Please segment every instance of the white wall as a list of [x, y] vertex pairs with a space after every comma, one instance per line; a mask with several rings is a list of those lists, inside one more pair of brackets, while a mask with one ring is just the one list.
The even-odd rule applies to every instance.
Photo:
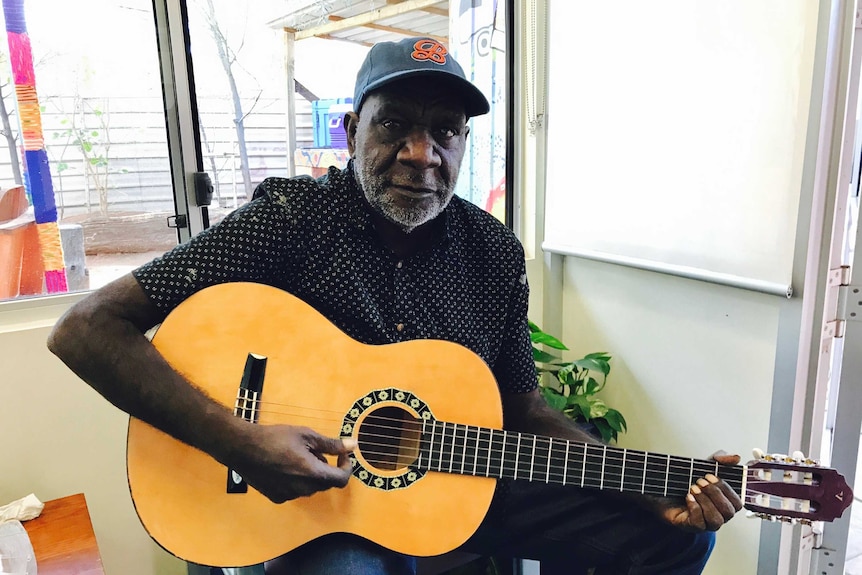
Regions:
[[[795, 300], [569, 256], [544, 256], [542, 316], [550, 327], [556, 322], [563, 340], [573, 349], [573, 356], [603, 350], [614, 355], [609, 386], [603, 394], [608, 403], [624, 412], [630, 429], [621, 439], [621, 446], [698, 457], [719, 449], [740, 454], [747, 461], [752, 447], [769, 448], [770, 417], [790, 419], [790, 414], [773, 410], [773, 392], [786, 395], [797, 366], [787, 351], [800, 345], [788, 308], [800, 306], [811, 205], [821, 108], [822, 72], [826, 23], [818, 19], [824, 3], [795, 1], [791, 12], [779, 1], [757, 3], [665, 2], [661, 9], [679, 8], [680, 32], [709, 48], [710, 33], [720, 29], [757, 41], [765, 32], [759, 23], [765, 9], [776, 13], [775, 26], [793, 24], [796, 36], [792, 43], [756, 48], [762, 51], [779, 50], [776, 54], [794, 66], [794, 132], [792, 161], [753, 161], [758, 154], [748, 154], [732, 166], [742, 181], [753, 182], [767, 176], [780, 196], [777, 205], [800, 206], [801, 220], [797, 221], [795, 208], [786, 213], [795, 224], [785, 233], [770, 232], [769, 254], [785, 268], [792, 257]], [[571, 121], [578, 113], [600, 119], [607, 132], [584, 142], [585, 162], [605, 161], [619, 169], [607, 169], [588, 183], [549, 168], [547, 188], [572, 198], [577, 194], [615, 199], [602, 215], [664, 226], [673, 226], [658, 201], [666, 190], [663, 173], [677, 170], [673, 148], [654, 138], [648, 129], [628, 121], [626, 106], [603, 101], [570, 112], [575, 98], [567, 98], [559, 111], [549, 100], [548, 123], [571, 127], [572, 139], [584, 136]], [[707, 569], [708, 574], [768, 572], [780, 551], [768, 541], [761, 551], [761, 523], [740, 515], [719, 531], [719, 544]], [[552, 23], [578, 21], [582, 27], [624, 19], [632, 30], [607, 36], [622, 47], [621, 53], [641, 54], [632, 38], [648, 42], [659, 26], [618, 7], [638, 4], [627, 0], [613, 9], [590, 2], [552, 3]], [[698, 222], [671, 247], [701, 255], [695, 248], [708, 234], [714, 219], [731, 225], [726, 234], [742, 235], [741, 218], [734, 214], [724, 218], [711, 209], [710, 200], [692, 192], [680, 206]], [[579, 202], [568, 212], [549, 202], [558, 230], [590, 230], [579, 223], [591, 218], [590, 203]], [[653, 143], [635, 147], [639, 160], [657, 168], [650, 171], [636, 170], [618, 151], [619, 145], [602, 145], [605, 138], [628, 141], [630, 129]], [[579, 52], [597, 68], [608, 67], [612, 76], [628, 65], [615, 63], [596, 42], [596, 49]], [[664, 130], [691, 121], [686, 106], [704, 104], [703, 99], [689, 98], [678, 112], [659, 117]], [[744, 99], [722, 101], [723, 113], [744, 117], [754, 100]], [[745, 138], [744, 145], [770, 153], [778, 136], [764, 132], [759, 138]], [[624, 182], [642, 202], [631, 202], [608, 191], [608, 182]], [[731, 64], [734, 56], [717, 50], [714, 65]], [[734, 261], [752, 246], [745, 244], [724, 254]], [[726, 161], [736, 149], [714, 150], [710, 157]], [[686, 141], [691, 150], [703, 149], [699, 135]], [[652, 89], [663, 90], [674, 84], [653, 78]], [[731, 79], [727, 85], [742, 94], [747, 86]], [[557, 17], [575, 7], [583, 13], [569, 19]], [[570, 153], [575, 146], [556, 145], [557, 152]], [[720, 164], [708, 177], [727, 175]], [[583, 17], [587, 11], [608, 12], [595, 18]], [[563, 49], [563, 62], [569, 66], [571, 53]], [[537, 244], [550, 240], [539, 230]], [[768, 209], [758, 208], [751, 214], [773, 213]], [[579, 171], [573, 160], [564, 169]], [[623, 98], [634, 93], [614, 90]], [[644, 11], [651, 19], [660, 12]], [[655, 235], [641, 234], [646, 243]], [[750, 53], [751, 58], [763, 57], [764, 53]], [[775, 81], [768, 73], [763, 80]]]
[[[620, 439], [619, 446], [684, 456], [705, 458], [718, 449], [740, 454], [746, 462], [755, 446], [766, 450], [779, 311], [778, 297], [588, 260], [567, 257], [564, 262], [563, 339], [576, 355], [603, 350], [613, 354], [612, 369], [603, 397], [627, 418], [629, 429]], [[707, 570], [707, 574], [755, 573], [757, 569], [760, 524], [741, 513], [718, 532], [718, 545]]]
[[0, 330], [0, 365], [2, 369], [0, 411], [0, 506], [33, 492], [42, 502], [80, 492], [85, 494], [106, 573], [133, 575], [179, 575], [185, 573], [185, 565], [162, 550], [147, 535], [137, 518], [128, 492], [125, 469], [125, 450], [127, 418], [71, 373], [44, 345], [50, 328], [41, 326], [11, 331]]

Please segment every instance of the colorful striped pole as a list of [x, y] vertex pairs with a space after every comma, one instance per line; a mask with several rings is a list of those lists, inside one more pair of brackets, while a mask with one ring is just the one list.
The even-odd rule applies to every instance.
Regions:
[[44, 144], [39, 105], [35, 83], [35, 77], [30, 40], [27, 32], [24, 11], [24, 0], [2, 0], [12, 71], [14, 80], [24, 147], [25, 185], [34, 209], [45, 276], [45, 285], [48, 293], [68, 292], [64, 260], [55, 199], [47, 155]]

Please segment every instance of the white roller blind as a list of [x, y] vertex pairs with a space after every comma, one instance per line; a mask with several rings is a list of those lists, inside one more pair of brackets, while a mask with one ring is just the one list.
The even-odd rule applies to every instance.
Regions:
[[576, 0], [550, 0], [547, 177], [544, 249], [589, 257], [606, 255], [623, 263], [639, 262], [750, 282], [781, 286], [790, 282], [816, 38], [817, 3], [806, 0], [618, 0], [611, 2]]

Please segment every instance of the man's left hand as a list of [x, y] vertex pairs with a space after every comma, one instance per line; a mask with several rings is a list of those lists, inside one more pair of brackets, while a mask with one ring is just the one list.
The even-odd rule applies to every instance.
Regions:
[[[704, 478], [699, 479], [691, 488], [685, 499], [685, 505], [680, 505], [678, 501], [663, 500], [657, 505], [657, 510], [663, 519], [669, 523], [680, 528], [693, 531], [716, 531], [734, 516], [736, 512], [742, 509], [743, 505], [738, 495], [723, 481], [711, 474], [707, 474]], [[718, 451], [711, 458], [724, 465], [737, 465], [741, 458], [737, 455], [728, 455]]]

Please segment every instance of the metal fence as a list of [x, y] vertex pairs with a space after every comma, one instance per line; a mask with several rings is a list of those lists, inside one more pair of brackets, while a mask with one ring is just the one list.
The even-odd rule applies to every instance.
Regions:
[[[60, 218], [99, 211], [100, 191], [105, 197], [109, 212], [153, 212], [172, 211], [174, 202], [170, 174], [163, 105], [160, 98], [87, 98], [65, 97], [48, 99], [42, 102], [42, 126]], [[214, 181], [214, 203], [228, 208], [243, 203], [250, 193], [243, 186], [232, 102], [227, 98], [211, 98], [198, 100], [204, 167]], [[287, 155], [287, 105], [282, 99], [243, 100], [246, 145], [252, 186], [271, 175], [286, 175]], [[313, 142], [310, 102], [297, 97], [297, 146], [310, 147]], [[8, 187], [14, 185], [11, 153], [0, 152], [0, 186]], [[6, 108], [12, 112], [12, 125], [16, 124], [14, 99], [6, 97]]]

